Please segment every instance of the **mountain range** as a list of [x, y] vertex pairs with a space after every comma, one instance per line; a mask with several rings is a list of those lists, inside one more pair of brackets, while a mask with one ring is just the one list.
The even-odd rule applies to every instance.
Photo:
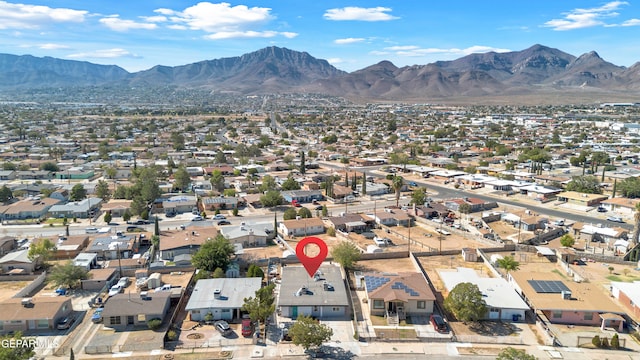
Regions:
[[324, 60], [316, 58], [307, 53], [278, 47], [269, 47], [237, 57], [209, 60], [173, 67], [159, 65], [144, 71], [130, 73], [116, 65], [101, 65], [85, 62], [53, 58], [0, 54], [0, 90], [80, 86], [108, 86], [123, 85], [141, 87], [174, 86], [240, 94], [287, 93], [298, 92], [319, 93], [356, 99], [379, 100], [424, 100], [457, 97], [477, 98], [550, 94], [578, 94], [591, 93], [617, 95], [636, 98], [640, 92], [640, 61], [629, 68], [606, 62], [594, 51], [576, 57], [560, 50], [540, 45], [535, 45], [521, 51], [472, 54], [450, 61], [439, 61], [429, 64], [398, 67], [387, 60], [350, 73], [339, 70]]

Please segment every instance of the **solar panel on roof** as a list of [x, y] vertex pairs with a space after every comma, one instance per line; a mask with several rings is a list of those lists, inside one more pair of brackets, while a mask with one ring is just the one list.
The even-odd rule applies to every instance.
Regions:
[[526, 280], [537, 293], [561, 293], [564, 291], [571, 291], [562, 281], [536, 280]]

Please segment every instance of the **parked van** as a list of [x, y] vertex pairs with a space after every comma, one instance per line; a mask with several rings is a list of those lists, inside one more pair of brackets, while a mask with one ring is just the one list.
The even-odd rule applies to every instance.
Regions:
[[440, 333], [447, 333], [448, 329], [446, 324], [444, 320], [441, 316], [436, 314], [432, 314], [430, 317], [430, 321], [435, 330]]

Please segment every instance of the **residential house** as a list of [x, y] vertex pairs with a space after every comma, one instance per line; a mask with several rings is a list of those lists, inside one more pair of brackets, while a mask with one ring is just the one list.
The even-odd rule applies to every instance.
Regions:
[[369, 306], [370, 315], [383, 316], [387, 317], [392, 321], [402, 320], [409, 316], [425, 316], [434, 312], [434, 305], [436, 298], [430, 287], [426, 278], [420, 273], [407, 272], [403, 273], [378, 273], [369, 272], [365, 273], [356, 273], [356, 288], [364, 288]]
[[373, 218], [376, 223], [381, 225], [390, 226], [406, 226], [404, 227], [412, 226], [413, 220], [407, 211], [386, 208], [381, 211], [377, 211], [373, 214]]
[[108, 301], [104, 304], [103, 317], [104, 326], [118, 330], [124, 330], [130, 327], [142, 327], [146, 329], [148, 320], [159, 319], [164, 321], [165, 317], [168, 313], [170, 306], [170, 298], [171, 292], [165, 291], [155, 291], [153, 292], [144, 292], [131, 294], [123, 293], [110, 297]]
[[8, 181], [12, 180], [16, 178], [16, 171], [12, 170], [0, 170], [0, 181]]
[[610, 283], [611, 295], [618, 300], [619, 303], [626, 308], [631, 317], [636, 321], [640, 321], [640, 281], [628, 282], [618, 282], [614, 281]]
[[205, 197], [201, 198], [201, 202], [203, 206], [205, 211], [212, 212], [216, 210], [234, 209], [245, 204], [242, 198], [226, 196], [219, 196], [217, 197]]
[[522, 299], [519, 295], [509, 284], [505, 279], [501, 278], [480, 277], [474, 269], [460, 267], [455, 270], [439, 270], [438, 273], [443, 282], [446, 289], [449, 292], [457, 285], [464, 282], [468, 282], [477, 285], [487, 306], [487, 310], [484, 319], [506, 321], [524, 321], [526, 318], [526, 312], [531, 309]]
[[242, 244], [243, 248], [251, 247], [266, 246], [268, 235], [266, 231], [273, 232], [273, 223], [264, 223], [262, 224], [245, 224], [238, 226], [225, 226], [220, 228], [220, 233], [233, 244]]
[[16, 220], [24, 220], [31, 219], [36, 220], [45, 218], [50, 208], [59, 203], [59, 200], [52, 198], [41, 199], [38, 197], [22, 200], [8, 205], [0, 206], [0, 221], [9, 222]]
[[103, 289], [109, 288], [118, 281], [119, 277], [119, 273], [117, 269], [111, 268], [100, 268], [89, 270], [89, 275], [88, 279], [81, 280], [81, 288], [85, 290], [99, 291]]
[[262, 279], [257, 277], [251, 278], [230, 278], [202, 279], [197, 281], [185, 309], [190, 315], [192, 321], [204, 321], [209, 312], [212, 316], [212, 320], [225, 320], [242, 319], [242, 313], [241, 309], [244, 303], [244, 298], [254, 297], [256, 291], [260, 289], [262, 284]]
[[212, 239], [216, 237], [218, 233], [218, 230], [214, 228], [198, 228], [197, 231], [190, 228], [183, 231], [166, 231], [161, 233], [159, 247], [160, 253], [160, 259], [168, 261], [173, 261], [176, 256], [186, 254], [194, 254], [199, 250], [201, 245], [205, 243], [208, 239]]
[[61, 188], [60, 188], [50, 194], [49, 197], [52, 198], [56, 199], [60, 201], [60, 203], [66, 203], [69, 199], [69, 195], [70, 197], [68, 190]]
[[591, 194], [583, 193], [572, 191], [567, 191], [556, 194], [559, 201], [579, 206], [588, 207], [592, 207], [597, 206], [603, 201], [607, 200], [609, 196], [598, 194]]
[[600, 206], [610, 211], [614, 212], [623, 216], [632, 216], [635, 211], [635, 206], [640, 203], [640, 199], [633, 199], [621, 197], [617, 197], [601, 201]]
[[102, 236], [96, 237], [86, 249], [85, 252], [89, 252], [98, 254], [98, 260], [106, 260], [125, 259], [130, 258], [133, 254], [138, 252], [139, 243], [136, 235], [129, 235], [119, 234], [121, 235], [107, 236]]
[[468, 197], [462, 198], [452, 199], [444, 201], [444, 205], [448, 208], [454, 211], [458, 211], [461, 205], [465, 204], [469, 206], [469, 212], [473, 213], [492, 209], [497, 207], [497, 203], [494, 201], [486, 201], [478, 198]]
[[330, 227], [343, 232], [352, 232], [361, 233], [373, 228], [374, 226], [374, 221], [370, 216], [362, 214], [350, 213], [346, 213], [341, 216], [333, 216], [328, 218], [327, 221]]
[[323, 199], [322, 191], [318, 190], [291, 190], [289, 191], [282, 191], [281, 193], [283, 197], [286, 202], [291, 203], [294, 199], [299, 203], [310, 203], [314, 201], [314, 200], [318, 201]]
[[282, 268], [281, 281], [277, 304], [281, 316], [294, 319], [301, 315], [312, 316], [320, 320], [339, 319], [348, 319], [350, 314], [350, 303], [340, 269], [337, 265], [322, 264], [314, 276], [309, 276], [305, 268], [301, 266], [287, 266]]
[[518, 187], [520, 194], [528, 196], [528, 197], [538, 201], [545, 202], [555, 200], [563, 190], [558, 188], [553, 187], [534, 184]]
[[325, 228], [322, 219], [318, 218], [302, 218], [300, 219], [285, 220], [279, 223], [279, 232], [286, 235], [291, 236], [304, 236], [325, 233]]
[[[51, 256], [52, 259], [65, 259], [69, 260], [74, 258], [84, 250], [87, 246], [89, 242], [89, 236], [84, 234], [82, 235], [73, 235], [63, 237], [67, 240], [58, 239], [56, 246], [56, 249]], [[35, 239], [33, 241], [34, 245], [43, 239], [43, 238]]]
[[162, 202], [162, 207], [164, 210], [165, 214], [172, 215], [192, 212], [194, 209], [198, 209], [197, 200], [196, 196], [173, 196], [173, 197], [166, 199]]
[[0, 256], [2, 256], [10, 252], [16, 248], [17, 244], [16, 238], [11, 236], [2, 236], [4, 237], [0, 237]]
[[3, 274], [15, 274], [32, 273], [39, 267], [40, 263], [39, 259], [37, 258], [33, 260], [29, 259], [28, 254], [29, 249], [24, 249], [8, 253], [1, 258], [0, 259], [0, 268]]
[[67, 204], [61, 204], [53, 205], [49, 210], [49, 217], [62, 218], [66, 217], [67, 219], [77, 218], [87, 219], [98, 211], [103, 200], [99, 198], [87, 198], [80, 201], [65, 203]]
[[87, 270], [94, 268], [98, 268], [97, 255], [96, 253], [87, 253], [83, 252], [76, 255], [72, 262], [73, 265], [85, 268]]
[[20, 331], [24, 334], [28, 334], [33, 331], [40, 331], [55, 330], [58, 321], [71, 314], [72, 310], [71, 298], [62, 296], [48, 297], [43, 297], [23, 298], [10, 298], [0, 302], [0, 333], [6, 334]]
[[508, 276], [509, 282], [530, 306], [533, 311], [543, 314], [552, 323], [559, 324], [612, 327], [621, 332], [624, 327], [624, 319], [625, 311], [613, 301], [611, 297], [599, 288], [590, 283], [567, 281], [558, 274], [551, 272], [536, 272], [521, 268], [517, 271], [510, 272]]
[[122, 217], [127, 210], [130, 210], [131, 206], [132, 200], [118, 199], [111, 199], [106, 203], [101, 205], [101, 210], [104, 212], [111, 212], [112, 217]]

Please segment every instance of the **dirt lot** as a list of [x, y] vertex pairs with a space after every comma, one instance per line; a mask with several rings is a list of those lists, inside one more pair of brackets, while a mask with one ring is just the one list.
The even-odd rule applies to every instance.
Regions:
[[383, 260], [375, 260], [359, 261], [357, 265], [361, 271], [367, 271], [390, 272], [414, 272], [418, 271], [409, 258], [399, 258], [401, 259]]
[[2, 301], [10, 298], [14, 295], [20, 290], [30, 283], [30, 281], [4, 281], [0, 283], [0, 301]]

